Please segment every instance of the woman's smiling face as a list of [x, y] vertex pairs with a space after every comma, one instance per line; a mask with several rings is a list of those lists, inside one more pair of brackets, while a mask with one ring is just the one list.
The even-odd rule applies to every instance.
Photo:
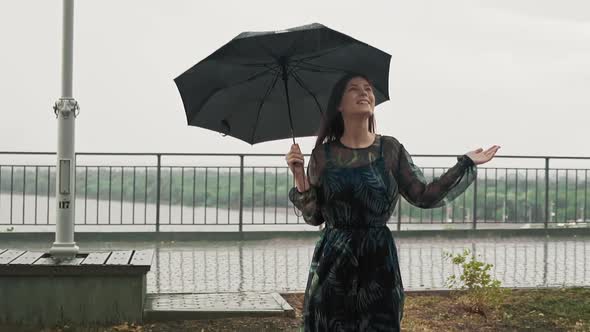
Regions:
[[347, 84], [342, 97], [339, 109], [344, 115], [365, 115], [367, 118], [373, 114], [375, 106], [375, 98], [371, 84], [364, 78], [360, 77], [353, 77]]

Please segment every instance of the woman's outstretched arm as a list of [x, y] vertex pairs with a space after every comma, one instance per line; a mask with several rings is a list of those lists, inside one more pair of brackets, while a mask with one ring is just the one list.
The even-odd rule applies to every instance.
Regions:
[[397, 158], [398, 165], [396, 175], [396, 179], [399, 185], [400, 194], [412, 205], [426, 209], [440, 207], [453, 200], [464, 192], [475, 180], [477, 176], [477, 169], [475, 160], [479, 164], [489, 161], [498, 149], [493, 147], [484, 152], [480, 149], [472, 151], [459, 157], [456, 164], [439, 177], [428, 183], [423, 173], [419, 167], [415, 165], [410, 155], [403, 145], [400, 145]]

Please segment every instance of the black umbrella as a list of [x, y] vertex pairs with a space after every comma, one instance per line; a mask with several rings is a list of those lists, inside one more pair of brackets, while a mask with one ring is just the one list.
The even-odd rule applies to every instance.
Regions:
[[244, 32], [176, 78], [175, 82], [182, 97], [188, 124], [209, 129], [232, 136], [252, 144], [291, 137], [299, 137], [315, 135], [319, 122], [327, 105], [330, 93], [336, 81], [347, 73], [360, 73], [372, 80], [377, 104], [389, 99], [388, 82], [390, 55], [367, 44], [319, 24], [313, 24], [285, 30], [269, 32]]

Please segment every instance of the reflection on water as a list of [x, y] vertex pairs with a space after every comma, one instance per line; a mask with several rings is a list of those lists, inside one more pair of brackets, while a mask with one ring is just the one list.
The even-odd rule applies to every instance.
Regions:
[[[316, 239], [312, 237], [305, 239], [279, 239], [240, 241], [217, 241], [165, 242], [88, 242], [78, 243], [84, 252], [98, 251], [155, 248], [155, 254], [147, 280], [148, 293], [161, 293], [253, 291], [302, 291], [305, 287], [310, 262]], [[494, 265], [491, 271], [494, 277], [502, 281], [504, 287], [590, 286], [590, 236], [579, 237], [517, 237], [499, 238], [447, 239], [432, 237], [410, 237], [396, 238], [402, 275], [406, 289], [422, 289], [445, 288], [444, 282], [449, 275], [460, 273], [460, 269], [444, 259], [443, 253], [447, 251], [458, 253], [467, 248], [475, 252], [479, 259]], [[48, 250], [51, 243], [14, 241], [2, 241], [0, 247], [31, 250]]]
[[[590, 237], [566, 238], [519, 238], [473, 239], [404, 238], [396, 239], [400, 260], [402, 275], [406, 289], [422, 289], [445, 288], [444, 282], [449, 275], [460, 273], [460, 269], [444, 259], [443, 252], [461, 253], [465, 247], [478, 254], [478, 259], [494, 265], [491, 271], [494, 277], [502, 281], [502, 286], [515, 287], [578, 286], [590, 285]], [[279, 240], [237, 242], [224, 242], [213, 245], [209, 244], [158, 246], [152, 269], [148, 276], [148, 291], [158, 293], [248, 291], [302, 291], [305, 287], [310, 260], [313, 252], [314, 240]]]

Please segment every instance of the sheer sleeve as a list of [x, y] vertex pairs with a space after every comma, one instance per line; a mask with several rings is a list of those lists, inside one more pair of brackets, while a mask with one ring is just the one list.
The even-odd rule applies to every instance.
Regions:
[[414, 164], [410, 155], [401, 144], [398, 153], [397, 181], [399, 184], [400, 193], [410, 204], [424, 209], [440, 207], [453, 200], [465, 191], [477, 177], [477, 170], [476, 166], [470, 158], [465, 155], [458, 157], [457, 163], [440, 176], [428, 184], [420, 168]]
[[322, 224], [324, 221], [321, 211], [321, 199], [320, 176], [322, 163], [315, 148], [312, 152], [307, 168], [306, 175], [310, 184], [310, 188], [302, 193], [299, 192], [296, 186], [292, 187], [289, 192], [289, 198], [295, 207], [301, 211], [304, 219], [307, 224], [316, 226]]

